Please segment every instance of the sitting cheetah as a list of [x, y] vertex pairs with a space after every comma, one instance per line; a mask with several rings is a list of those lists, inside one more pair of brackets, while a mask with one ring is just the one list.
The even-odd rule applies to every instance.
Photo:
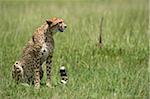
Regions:
[[12, 76], [18, 84], [18, 82], [29, 83], [27, 84], [34, 83], [35, 88], [39, 88], [40, 86], [40, 80], [42, 79], [43, 75], [42, 65], [46, 60], [46, 71], [47, 79], [46, 84], [49, 88], [51, 86], [50, 82], [51, 78], [50, 76], [51, 76], [50, 72], [51, 72], [52, 59], [54, 47], [54, 41], [53, 36], [57, 31], [64, 32], [64, 31], [67, 27], [68, 26], [64, 23], [63, 19], [57, 18], [51, 18], [53, 19], [48, 19], [44, 24], [35, 31], [32, 37], [29, 41], [26, 46], [23, 50], [23, 53], [20, 59], [17, 61], [15, 63], [12, 67]]

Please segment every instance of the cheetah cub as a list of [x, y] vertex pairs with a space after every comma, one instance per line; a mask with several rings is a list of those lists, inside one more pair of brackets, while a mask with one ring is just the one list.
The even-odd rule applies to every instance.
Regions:
[[51, 78], [51, 73], [52, 59], [54, 47], [54, 42], [53, 35], [57, 32], [64, 32], [64, 31], [67, 27], [67, 25], [65, 24], [63, 19], [57, 18], [51, 18], [53, 19], [48, 19], [44, 24], [35, 31], [32, 37], [27, 44], [23, 50], [23, 53], [20, 59], [17, 61], [15, 63], [12, 67], [12, 76], [14, 80], [18, 83], [20, 82], [24, 83], [28, 83], [29, 84], [34, 83], [35, 88], [39, 88], [40, 86], [40, 80], [42, 79], [43, 75], [42, 63], [43, 64], [46, 60], [46, 73], [47, 77], [46, 84], [48, 87], [51, 87], [51, 82], [50, 84]]

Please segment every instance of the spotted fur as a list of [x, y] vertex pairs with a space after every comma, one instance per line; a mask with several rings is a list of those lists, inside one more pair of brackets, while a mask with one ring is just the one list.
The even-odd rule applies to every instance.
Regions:
[[67, 26], [66, 25], [63, 20], [64, 19], [56, 18], [51, 18], [53, 19], [48, 19], [44, 24], [35, 31], [32, 37], [27, 44], [23, 50], [23, 52], [21, 58], [17, 61], [15, 63], [12, 67], [12, 76], [14, 80], [18, 83], [21, 82], [31, 84], [29, 83], [34, 83], [35, 87], [38, 88], [40, 87], [40, 80], [42, 79], [43, 75], [42, 63], [43, 64], [46, 60], [46, 72], [47, 78], [46, 85], [50, 87], [51, 85], [50, 80], [51, 82], [51, 74], [52, 60], [54, 48], [54, 42], [53, 35], [58, 31], [63, 32]]

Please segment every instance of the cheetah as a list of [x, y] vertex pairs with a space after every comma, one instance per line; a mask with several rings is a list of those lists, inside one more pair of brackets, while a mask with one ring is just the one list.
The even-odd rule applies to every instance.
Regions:
[[46, 76], [47, 74], [46, 85], [49, 87], [51, 87], [51, 82], [50, 84], [51, 78], [51, 74], [52, 60], [54, 49], [54, 40], [53, 35], [57, 32], [64, 32], [67, 27], [67, 25], [65, 24], [63, 19], [59, 18], [50, 18], [52, 19], [47, 19], [46, 21], [41, 27], [37, 28], [32, 37], [28, 42], [23, 50], [21, 57], [18, 61], [16, 61], [12, 67], [12, 77], [17, 83], [22, 82], [20, 83], [34, 84], [35, 88], [40, 88], [40, 82], [43, 76], [43, 72], [42, 65], [45, 61], [46, 63]]

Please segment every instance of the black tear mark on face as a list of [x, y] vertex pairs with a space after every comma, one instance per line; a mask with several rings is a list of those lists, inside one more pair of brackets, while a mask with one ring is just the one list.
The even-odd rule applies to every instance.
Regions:
[[63, 30], [59, 28], [58, 30], [61, 32], [63, 32]]

